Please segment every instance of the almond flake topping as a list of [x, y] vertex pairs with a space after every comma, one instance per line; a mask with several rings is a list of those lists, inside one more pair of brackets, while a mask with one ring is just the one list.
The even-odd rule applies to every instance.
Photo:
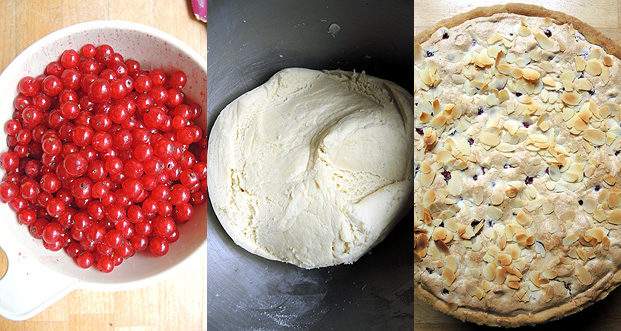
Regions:
[[567, 235], [563, 240], [563, 245], [568, 246], [572, 244], [577, 241], [579, 237], [575, 234], [572, 233], [572, 234]]
[[590, 285], [592, 282], [592, 276], [588, 270], [583, 266], [579, 264], [575, 266], [575, 273], [578, 278], [582, 284], [586, 285]]
[[621, 224], [621, 209], [616, 209], [609, 212], [606, 218], [608, 222], [609, 222], [613, 224]]
[[455, 275], [454, 271], [449, 268], [445, 268], [443, 272], [442, 273], [441, 277], [444, 281], [444, 284], [447, 286], [451, 286], [455, 280]]
[[428, 42], [415, 45], [415, 109], [414, 157], [415, 165], [414, 226], [415, 275], [420, 275], [430, 288], [443, 288], [454, 293], [444, 297], [450, 310], [459, 310], [460, 298], [478, 309], [488, 309], [499, 303], [499, 297], [540, 304], [545, 308], [582, 294], [586, 286], [600, 282], [601, 266], [598, 262], [616, 249], [621, 221], [621, 182], [617, 183], [621, 146], [621, 106], [614, 90], [620, 66], [616, 57], [609, 55], [599, 46], [590, 44], [569, 25], [554, 25], [553, 19], [531, 18], [519, 20], [511, 31], [474, 36], [454, 28], [444, 28]]
[[523, 78], [527, 80], [532, 81], [536, 80], [540, 78], [540, 76], [539, 72], [533, 69], [529, 68], [525, 68], [522, 73]]
[[590, 75], [597, 76], [601, 74], [602, 72], [602, 67], [603, 67], [599, 60], [593, 59], [586, 61], [586, 72], [590, 74]]
[[461, 193], [463, 181], [462, 180], [461, 172], [457, 171], [455, 171], [451, 173], [451, 178], [448, 182], [447, 187], [449, 194], [454, 195], [452, 196], [457, 196]]
[[595, 129], [588, 129], [584, 131], [584, 138], [592, 144], [598, 146], [605, 144], [606, 140], [606, 136], [601, 130]]
[[613, 186], [616, 182], [616, 177], [610, 174], [606, 174], [603, 178], [604, 181], [609, 185]]
[[458, 264], [457, 258], [455, 256], [451, 255], [452, 256], [448, 256], [447, 260], [446, 267], [455, 271], [457, 270]]
[[545, 50], [545, 49], [549, 49], [553, 47], [554, 46], [554, 42], [545, 35], [538, 30], [534, 34], [536, 40], [540, 47]]

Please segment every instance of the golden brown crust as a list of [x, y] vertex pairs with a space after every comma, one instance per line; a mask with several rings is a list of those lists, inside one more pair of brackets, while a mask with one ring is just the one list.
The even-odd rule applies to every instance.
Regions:
[[[457, 318], [466, 321], [494, 326], [515, 327], [523, 325], [532, 325], [552, 321], [577, 312], [604, 298], [621, 283], [621, 271], [616, 271], [596, 280], [589, 290], [584, 291], [570, 300], [557, 306], [530, 313], [524, 313], [512, 316], [491, 313], [487, 311], [472, 309], [461, 306], [450, 306], [446, 301], [441, 300], [423, 285], [421, 281], [415, 278], [414, 291], [415, 295], [431, 306], [440, 311]], [[612, 40], [594, 28], [574, 17], [561, 12], [550, 10], [539, 6], [511, 3], [509, 4], [478, 8], [441, 21], [434, 26], [423, 31], [415, 36], [415, 44], [420, 44], [429, 39], [435, 31], [443, 27], [451, 28], [478, 17], [487, 17], [501, 13], [508, 13], [527, 16], [550, 18], [554, 24], [570, 24], [586, 38], [590, 43], [601, 46], [609, 54], [621, 59], [621, 47]]]
[[528, 314], [522, 314], [515, 316], [507, 316], [491, 314], [486, 311], [479, 311], [470, 309], [463, 307], [458, 307], [454, 310], [444, 301], [440, 300], [415, 281], [414, 294], [425, 303], [444, 313], [459, 319], [465, 322], [470, 322], [492, 326], [515, 327], [539, 324], [560, 319], [571, 314], [576, 313], [586, 308], [594, 303], [607, 297], [609, 293], [617, 287], [621, 282], [621, 270], [610, 279], [611, 286], [599, 293], [594, 298], [582, 297], [559, 306], [550, 308], [542, 311]]

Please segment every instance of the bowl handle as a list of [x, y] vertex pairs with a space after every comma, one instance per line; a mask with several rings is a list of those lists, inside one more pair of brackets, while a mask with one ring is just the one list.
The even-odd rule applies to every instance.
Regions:
[[0, 316], [10, 320], [19, 321], [28, 319], [36, 315], [72, 291], [76, 287], [78, 280], [61, 274], [45, 266], [36, 259], [18, 251], [16, 247], [21, 247], [16, 243], [3, 242], [3, 249], [7, 257], [8, 267], [5, 274], [0, 280]]

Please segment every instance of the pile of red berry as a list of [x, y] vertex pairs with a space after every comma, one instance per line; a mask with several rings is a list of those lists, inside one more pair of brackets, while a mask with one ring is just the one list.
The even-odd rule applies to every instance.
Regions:
[[187, 102], [182, 91], [188, 78], [183, 71], [173, 71], [169, 75], [158, 69], [147, 71], [134, 59], [125, 59], [108, 45], [86, 44], [79, 51], [65, 50], [58, 60], [47, 64], [44, 74], [37, 77], [24, 77], [19, 81], [12, 119], [5, 123], [8, 150], [0, 156], [1, 167], [7, 172], [0, 183], [0, 199], [16, 212], [19, 223], [28, 226], [31, 236], [42, 240], [44, 247], [55, 252], [62, 249], [83, 269], [96, 265], [102, 272], [110, 272], [137, 251], [149, 250], [156, 256], [163, 256], [179, 236], [177, 225], [189, 221], [194, 214], [194, 207], [206, 201], [206, 136], [194, 121], [203, 113], [199, 105]]

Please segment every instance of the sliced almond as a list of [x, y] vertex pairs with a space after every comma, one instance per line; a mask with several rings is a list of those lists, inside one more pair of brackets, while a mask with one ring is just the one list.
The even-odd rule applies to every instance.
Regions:
[[542, 80], [543, 84], [548, 87], [555, 87], [556, 85], [556, 83], [553, 78], [549, 76], [544, 76]]
[[492, 45], [498, 42], [503, 40], [503, 38], [502, 36], [498, 34], [493, 34], [495, 35], [490, 36], [487, 40], [488, 45]]
[[485, 280], [484, 279], [481, 283], [481, 287], [485, 292], [489, 292], [492, 289], [491, 284], [489, 281]]
[[606, 143], [606, 137], [605, 133], [598, 129], [588, 129], [584, 131], [583, 135], [586, 140], [592, 144], [596, 146], [600, 146]]
[[575, 273], [578, 278], [582, 284], [586, 285], [590, 285], [592, 282], [592, 276], [588, 270], [583, 266], [579, 264], [575, 266]]
[[517, 132], [520, 126], [520, 124], [516, 121], [512, 120], [508, 120], [504, 122], [503, 126], [511, 135], [515, 135]]
[[462, 180], [461, 172], [459, 171], [455, 171], [451, 172], [451, 178], [448, 182], [447, 187], [448, 193], [454, 196], [457, 196], [461, 194], [463, 181]]
[[420, 163], [420, 172], [426, 174], [431, 172], [432, 170], [432, 169], [428, 163], [424, 161]]
[[561, 175], [560, 168], [555, 163], [548, 168], [548, 170], [550, 178], [554, 181], [558, 181], [561, 179]]
[[585, 240], [590, 241], [591, 239], [589, 238], [594, 238], [598, 241], [596, 242], [601, 242], [604, 236], [604, 232], [602, 229], [598, 228], [593, 228], [586, 231], [585, 232]]
[[495, 190], [490, 197], [490, 200], [493, 205], [499, 205], [503, 202], [504, 198], [504, 194], [499, 190]]
[[596, 59], [592, 59], [587, 61], [586, 62], [586, 66], [585, 71], [590, 74], [594, 76], [599, 76], [602, 72], [602, 65], [600, 61]]
[[455, 273], [449, 268], [445, 268], [442, 273], [441, 277], [444, 281], [444, 284], [447, 286], [451, 286], [453, 283], [456, 277], [455, 278]]
[[568, 246], [572, 244], [578, 240], [580, 238], [575, 234], [574, 233], [567, 235], [563, 240], [563, 245]]
[[525, 227], [530, 225], [532, 221], [524, 212], [520, 211], [517, 215], [516, 218], [517, 222], [521, 225]]
[[496, 258], [498, 263], [502, 266], [506, 266], [510, 265], [512, 261], [512, 257], [510, 255], [503, 253], [499, 253], [497, 257]]
[[424, 61], [426, 52], [423, 48], [419, 43], [416, 43], [414, 46], [414, 59], [415, 63], [421, 63]]
[[453, 237], [454, 237], [452, 232], [447, 232], [447, 234], [444, 240], [441, 240], [446, 244], [450, 243], [453, 239]]
[[500, 208], [493, 206], [488, 206], [486, 210], [488, 217], [489, 217], [494, 220], [499, 220], [502, 216], [502, 211]]
[[518, 28], [518, 34], [523, 37], [526, 37], [530, 35], [531, 33], [530, 29], [527, 27], [523, 25]]
[[607, 216], [607, 221], [613, 224], [621, 224], [621, 209], [616, 209], [611, 211], [610, 211]]
[[554, 45], [554, 41], [549, 38], [542, 33], [538, 30], [533, 34], [539, 46], [544, 50], [552, 48]]
[[570, 92], [564, 91], [562, 94], [562, 99], [564, 103], [568, 105], [575, 106], [579, 104], [582, 98], [580, 94], [576, 92]]
[[529, 273], [529, 278], [533, 284], [537, 286], [538, 287], [540, 287], [541, 284], [539, 283], [540, 273], [539, 271], [532, 271], [530, 272]]
[[480, 206], [483, 201], [485, 196], [483, 195], [485, 194], [483, 189], [479, 186], [476, 186], [472, 191], [473, 200], [474, 204], [478, 206], [479, 204]]
[[582, 206], [585, 211], [590, 214], [593, 214], [595, 210], [597, 207], [597, 201], [593, 199], [587, 198], [586, 200], [585, 198]]
[[516, 280], [520, 280], [523, 278], [523, 274], [517, 269], [513, 266], [511, 265], [507, 265], [509, 266], [503, 266], [503, 267], [509, 276], [509, 277], [514, 276], [518, 279]]
[[611, 186], [615, 185], [616, 181], [616, 176], [614, 176], [610, 174], [606, 174], [603, 178], [603, 179], [607, 184]]
[[428, 239], [426, 234], [423, 233], [415, 237], [415, 252], [418, 251], [422, 251], [422, 250], [427, 248], [428, 243]]
[[506, 246], [507, 242], [506, 240], [506, 236], [503, 234], [499, 236], [497, 240], [498, 244], [498, 247], [502, 250], [504, 250]]
[[444, 240], [446, 237], [448, 232], [446, 228], [442, 227], [436, 227], [433, 233], [433, 239], [434, 241], [439, 240]]
[[421, 175], [421, 185], [424, 187], [430, 187], [434, 180], [436, 175], [435, 170], [434, 172], [428, 173], [427, 174], [423, 173]]
[[520, 285], [519, 281], [507, 281], [506, 283], [508, 287], [512, 288], [513, 289], [517, 289], [515, 290], [519, 289]]
[[546, 303], [551, 301], [553, 299], [554, 295], [554, 289], [552, 286], [548, 286], [545, 288], [545, 292], [544, 296], [545, 300]]
[[555, 205], [552, 203], [548, 201], [547, 201], [542, 204], [542, 210], [545, 215], [548, 215], [554, 212], [555, 208]]
[[499, 104], [501, 104], [505, 101], [509, 100], [510, 96], [509, 97], [509, 93], [507, 89], [502, 89], [499, 93], [498, 100]]
[[506, 251], [511, 257], [514, 260], [518, 259], [520, 257], [521, 251], [520, 247], [517, 244], [513, 243], [514, 244], [507, 245], [507, 247]]
[[485, 67], [493, 65], [495, 61], [491, 58], [488, 56], [487, 51], [483, 50], [479, 53], [473, 53], [473, 57], [475, 64], [479, 67]]
[[540, 78], [540, 76], [539, 72], [533, 69], [529, 68], [525, 68], [522, 73], [522, 77], [527, 80], [532, 81], [536, 80]]
[[586, 102], [583, 106], [578, 113], [578, 115], [585, 123], [589, 123], [590, 120], [593, 115], [589, 108], [590, 102]]
[[476, 297], [480, 300], [485, 296], [485, 292], [480, 288], [470, 284], [466, 286], [466, 290], [471, 296]]
[[575, 56], [577, 57], [574, 57], [574, 61], [576, 68], [577, 71], [584, 71], [586, 67], [586, 60], [583, 58], [579, 56]]
[[500, 266], [499, 265], [496, 269], [495, 274], [496, 272], [496, 276], [494, 279], [494, 283], [496, 284], [500, 284], [504, 283], [507, 277], [506, 272], [504, 268]]
[[436, 133], [434, 129], [430, 128], [426, 128], [426, 130], [424, 130], [423, 138], [423, 142], [431, 148], [436, 143], [437, 139]]
[[516, 146], [508, 143], [502, 143], [497, 146], [496, 145], [496, 150], [497, 150], [504, 153], [510, 153], [515, 151], [516, 150]]
[[486, 99], [486, 103], [491, 107], [491, 106], [495, 106], [499, 104], [499, 100], [497, 96], [494, 94], [489, 94]]
[[558, 274], [557, 273], [555, 270], [551, 269], [547, 269], [542, 272], [542, 276], [546, 278], [551, 280], [552, 279], [556, 278]]
[[595, 210], [593, 213], [593, 218], [599, 222], [603, 222], [607, 218], [607, 214], [604, 210], [600, 209], [595, 209]]
[[514, 198], [516, 197], [518, 193], [518, 189], [514, 187], [511, 187], [505, 191], [505, 194], [510, 198]]
[[435, 191], [431, 190], [427, 190], [423, 196], [423, 205], [425, 208], [429, 208], [433, 203], [435, 199], [436, 195], [435, 196]]
[[454, 271], [456, 271], [458, 267], [458, 263], [457, 258], [453, 255], [447, 256], [446, 267]]
[[584, 261], [588, 260], [586, 253], [582, 247], [579, 247], [575, 250], [577, 251], [577, 255]]
[[585, 78], [581, 78], [583, 79], [578, 79], [576, 83], [576, 89], [580, 91], [587, 91], [592, 89], [593, 88], [593, 84], [587, 79]]
[[601, 78], [605, 86], [609, 81], [610, 79], [610, 71], [608, 67], [602, 67], [602, 72], [600, 75]]
[[479, 136], [479, 141], [483, 144], [487, 145], [491, 147], [494, 147], [500, 144], [500, 137], [489, 132], [483, 131]]
[[602, 248], [607, 251], [609, 249], [610, 245], [610, 239], [607, 237], [603, 237], [602, 242]]

